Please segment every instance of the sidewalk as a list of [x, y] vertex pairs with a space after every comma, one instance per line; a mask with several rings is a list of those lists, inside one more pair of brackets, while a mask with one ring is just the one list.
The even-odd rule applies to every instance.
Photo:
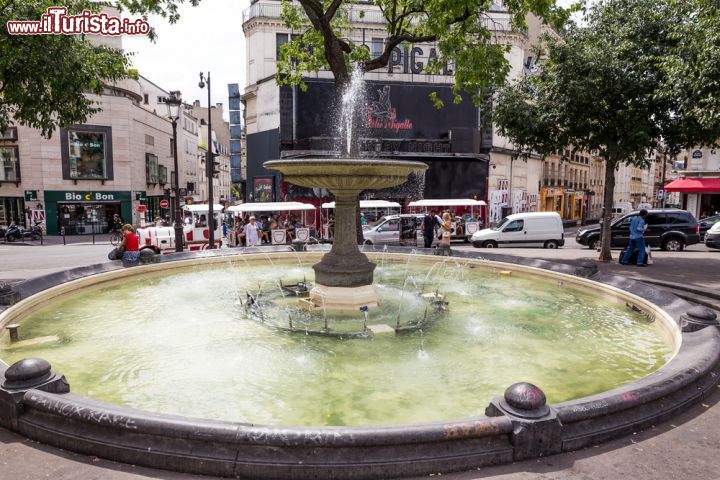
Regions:
[[[647, 480], [711, 480], [720, 478], [720, 387], [701, 404], [690, 406], [686, 412], [653, 428], [594, 447], [574, 452], [468, 472], [441, 475], [452, 480], [477, 480], [491, 478], [498, 480], [612, 480], [620, 479]], [[203, 480], [211, 477], [187, 475], [117, 463], [64, 451], [27, 440], [0, 428], [0, 480], [32, 480], [43, 478], [58, 480]], [[680, 253], [652, 252], [656, 262], [648, 268], [627, 267], [617, 264], [617, 251], [613, 251], [614, 262], [598, 264], [601, 271], [642, 279], [663, 281], [720, 291], [720, 252], [690, 251]], [[103, 261], [110, 245], [91, 245], [80, 248], [57, 246], [4, 248], [0, 242], [0, 279], [5, 272], [6, 261], [13, 261], [17, 269], [9, 273], [26, 278], [75, 266]], [[597, 252], [584, 249], [505, 249], [494, 252], [554, 260], [563, 263], [578, 264], [584, 259], [595, 259]], [[486, 251], [491, 258], [493, 252]]]

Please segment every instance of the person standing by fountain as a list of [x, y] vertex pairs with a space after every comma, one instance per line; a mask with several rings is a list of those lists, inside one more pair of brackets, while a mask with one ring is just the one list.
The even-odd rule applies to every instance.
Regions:
[[430, 212], [424, 217], [422, 225], [424, 242], [424, 248], [431, 248], [434, 239], [436, 235], [437, 226], [438, 227], [442, 226], [436, 214], [435, 210], [430, 210]]
[[248, 247], [257, 245], [259, 241], [260, 229], [256, 222], [254, 215], [249, 218], [249, 223], [244, 226], [243, 232], [245, 236], [246, 246]]
[[440, 242], [437, 253], [438, 255], [447, 256], [451, 255], [450, 247], [450, 243], [453, 229], [452, 220], [450, 213], [444, 212], [442, 219], [440, 233]]

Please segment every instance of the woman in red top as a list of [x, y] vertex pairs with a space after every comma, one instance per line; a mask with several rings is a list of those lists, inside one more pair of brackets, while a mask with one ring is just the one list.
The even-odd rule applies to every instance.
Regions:
[[122, 244], [124, 251], [122, 258], [123, 261], [132, 262], [137, 262], [140, 256], [139, 247], [139, 238], [134, 232], [134, 228], [129, 224], [125, 224], [122, 228], [123, 239]]

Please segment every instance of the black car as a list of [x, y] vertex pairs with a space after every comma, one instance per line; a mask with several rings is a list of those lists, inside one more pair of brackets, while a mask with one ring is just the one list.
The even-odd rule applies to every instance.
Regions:
[[704, 238], [706, 233], [715, 223], [720, 222], [720, 215], [715, 215], [713, 216], [707, 217], [699, 220], [699, 227], [700, 241], [702, 242]]
[[[680, 251], [689, 245], [699, 243], [699, 224], [692, 214], [684, 210], [676, 209], [649, 209], [646, 220], [647, 228], [644, 235], [646, 244], [652, 247], [658, 247], [663, 250]], [[635, 211], [620, 218], [612, 223], [611, 230], [611, 247], [625, 248], [629, 243], [630, 231], [629, 227], [633, 217], [638, 215], [640, 211]], [[596, 249], [600, 244], [600, 227], [584, 229], [579, 229], [576, 238], [577, 243], [587, 246], [592, 249]]]

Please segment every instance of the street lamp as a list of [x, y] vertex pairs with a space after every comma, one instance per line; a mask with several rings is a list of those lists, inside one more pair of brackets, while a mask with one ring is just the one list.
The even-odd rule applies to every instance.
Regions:
[[180, 108], [182, 103], [179, 90], [174, 92], [170, 92], [170, 96], [165, 101], [168, 111], [168, 116], [172, 123], [173, 133], [173, 155], [175, 175], [175, 181], [173, 187], [175, 195], [174, 200], [174, 221], [175, 243], [175, 252], [183, 252], [183, 227], [180, 216], [179, 174], [178, 161], [177, 132], [177, 122], [180, 116]]
[[214, 232], [215, 234], [215, 225], [213, 207], [214, 207], [213, 188], [214, 155], [212, 151], [211, 100], [211, 92], [210, 71], [205, 78], [204, 72], [200, 72], [199, 77], [200, 77], [199, 88], [203, 89], [207, 83], [208, 99], [208, 106], [207, 110], [208, 114], [207, 124], [208, 128], [206, 159], [206, 173], [208, 184], [208, 214], [209, 234], [208, 238], [209, 242], [208, 249], [215, 249]]

